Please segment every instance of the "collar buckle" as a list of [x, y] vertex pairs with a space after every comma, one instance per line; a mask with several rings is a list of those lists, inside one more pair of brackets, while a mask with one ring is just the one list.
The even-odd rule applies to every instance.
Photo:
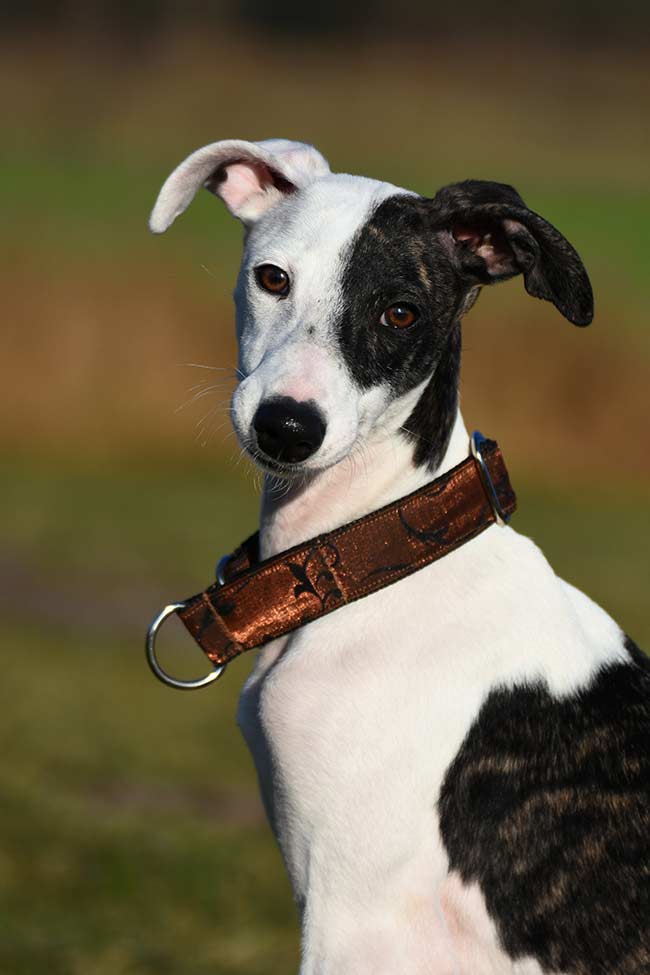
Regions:
[[510, 515], [503, 511], [500, 503], [499, 498], [490, 474], [482, 454], [481, 448], [488, 440], [477, 430], [473, 432], [470, 441], [470, 448], [471, 454], [477, 462], [480, 476], [497, 524], [501, 527], [505, 527], [510, 519]]

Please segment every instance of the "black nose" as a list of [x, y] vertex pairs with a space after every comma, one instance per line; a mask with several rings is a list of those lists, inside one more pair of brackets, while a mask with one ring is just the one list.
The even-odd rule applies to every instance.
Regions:
[[313, 402], [299, 402], [289, 397], [277, 397], [261, 403], [254, 417], [253, 424], [257, 437], [258, 446], [269, 458], [286, 463], [298, 463], [305, 460], [316, 452], [322, 443], [325, 435], [326, 425], [320, 412]]

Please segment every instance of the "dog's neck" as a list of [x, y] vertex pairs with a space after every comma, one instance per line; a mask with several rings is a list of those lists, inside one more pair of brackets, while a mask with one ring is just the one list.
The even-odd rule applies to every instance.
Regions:
[[267, 558], [315, 536], [349, 522], [407, 494], [450, 469], [468, 456], [468, 435], [459, 410], [442, 460], [433, 471], [427, 464], [416, 464], [414, 444], [398, 432], [399, 423], [393, 432], [369, 444], [363, 452], [342, 461], [330, 469], [316, 474], [305, 484], [279, 486], [267, 479], [263, 495], [260, 531], [261, 557]]

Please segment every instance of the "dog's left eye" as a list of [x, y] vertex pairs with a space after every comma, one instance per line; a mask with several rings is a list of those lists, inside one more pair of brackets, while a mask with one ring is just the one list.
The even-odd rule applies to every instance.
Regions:
[[418, 318], [418, 310], [413, 306], [406, 303], [399, 303], [386, 309], [383, 313], [380, 319], [380, 324], [397, 329], [402, 329], [407, 328], [414, 324]]
[[261, 288], [273, 294], [281, 296], [287, 295], [290, 289], [290, 283], [288, 274], [278, 266], [271, 264], [263, 264], [256, 268], [254, 273], [258, 284]]

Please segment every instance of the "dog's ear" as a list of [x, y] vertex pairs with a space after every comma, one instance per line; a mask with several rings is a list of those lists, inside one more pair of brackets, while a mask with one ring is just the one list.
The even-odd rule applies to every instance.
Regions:
[[435, 221], [445, 246], [457, 270], [473, 285], [492, 283], [522, 273], [527, 292], [536, 297], [551, 301], [568, 320], [577, 325], [588, 325], [593, 317], [593, 296], [589, 278], [578, 254], [568, 241], [547, 221], [527, 207], [519, 195], [511, 186], [487, 181], [470, 180], [442, 188], [432, 201]]
[[222, 199], [231, 213], [248, 226], [255, 222], [261, 215], [287, 195], [330, 172], [328, 163], [320, 153], [310, 145], [281, 139], [273, 139], [255, 143], [237, 140], [226, 140], [202, 147], [186, 158], [170, 175], [162, 187], [150, 217], [149, 226], [153, 233], [161, 233], [168, 229], [176, 218], [185, 211], [200, 188], [204, 187]]

